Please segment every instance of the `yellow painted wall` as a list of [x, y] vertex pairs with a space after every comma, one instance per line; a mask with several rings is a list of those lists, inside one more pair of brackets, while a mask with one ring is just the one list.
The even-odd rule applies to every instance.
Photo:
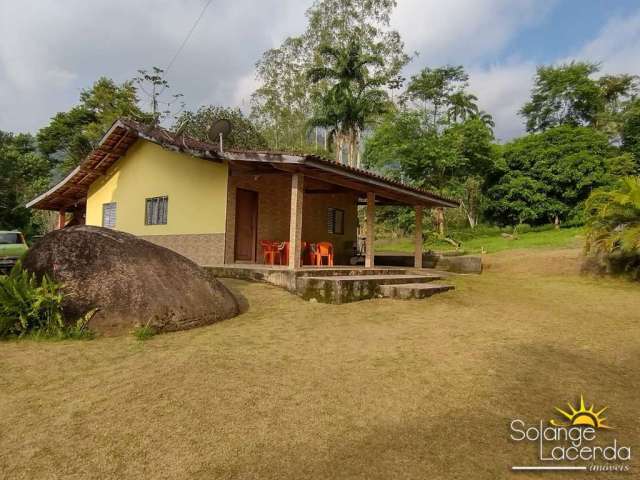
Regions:
[[[138, 140], [109, 170], [106, 175], [97, 180], [90, 186], [87, 199], [86, 224], [101, 226], [103, 203], [116, 202], [116, 229], [137, 235], [163, 235], [225, 233], [228, 165], [214, 162], [171, 151], [145, 140]], [[168, 196], [167, 225], [145, 225], [145, 198]]]

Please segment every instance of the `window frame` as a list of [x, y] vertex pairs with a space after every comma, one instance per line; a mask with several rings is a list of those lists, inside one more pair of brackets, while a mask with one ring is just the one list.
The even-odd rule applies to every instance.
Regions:
[[145, 203], [144, 222], [145, 226], [164, 225], [168, 225], [168, 195], [163, 195], [159, 196], [145, 198]]
[[334, 207], [328, 207], [327, 212], [327, 219], [328, 233], [335, 235], [344, 235], [345, 211], [346, 210]]
[[[117, 222], [117, 202], [107, 202], [102, 204], [102, 217], [101, 226], [104, 228], [115, 229]], [[112, 207], [113, 209], [110, 216], [106, 217], [107, 209]], [[112, 224], [107, 225], [105, 221], [108, 218], [112, 219]]]

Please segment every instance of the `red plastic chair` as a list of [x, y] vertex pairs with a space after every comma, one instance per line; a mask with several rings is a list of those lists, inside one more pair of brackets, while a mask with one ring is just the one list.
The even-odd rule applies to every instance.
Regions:
[[303, 242], [303, 265], [316, 265], [315, 252], [315, 244], [308, 242]]
[[277, 255], [279, 264], [284, 265], [288, 265], [289, 249], [289, 244], [288, 240], [283, 242], [275, 242], [274, 246], [276, 250]]
[[278, 256], [277, 246], [276, 246], [275, 242], [266, 240], [261, 240], [260, 243], [263, 253], [263, 260], [265, 264], [274, 265], [276, 260], [276, 256]]
[[323, 261], [326, 257], [328, 267], [329, 266], [333, 266], [334, 262], [333, 245], [329, 242], [320, 242], [315, 245], [315, 258], [317, 266], [321, 266], [324, 264]]

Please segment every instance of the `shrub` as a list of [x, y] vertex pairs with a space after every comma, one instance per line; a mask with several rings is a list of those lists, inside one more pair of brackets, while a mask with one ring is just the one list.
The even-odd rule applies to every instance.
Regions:
[[62, 286], [45, 275], [38, 279], [36, 275], [23, 269], [19, 261], [12, 269], [9, 275], [0, 277], [0, 338], [14, 335], [20, 337], [31, 335], [36, 337], [83, 338], [90, 335], [85, 327], [95, 310], [89, 312], [72, 325], [67, 325], [63, 316], [62, 303], [63, 299]]
[[606, 270], [613, 273], [627, 273], [636, 279], [640, 279], [640, 177], [626, 177], [620, 181], [619, 185], [613, 189], [603, 189], [595, 191], [589, 198], [586, 205], [587, 227], [587, 241], [585, 247], [586, 253], [597, 259]]
[[13, 334], [21, 336], [30, 331], [41, 331], [47, 334], [56, 334], [64, 328], [64, 322], [61, 305], [63, 298], [61, 291], [61, 286], [44, 275], [39, 282], [33, 273], [23, 270], [21, 262], [18, 262], [7, 276], [0, 278], [0, 337]]

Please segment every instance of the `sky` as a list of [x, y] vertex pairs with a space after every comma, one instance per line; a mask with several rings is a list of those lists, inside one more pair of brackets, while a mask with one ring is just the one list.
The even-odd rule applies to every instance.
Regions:
[[[582, 60], [600, 62], [603, 73], [640, 73], [640, 1], [632, 0], [400, 0], [392, 18], [392, 27], [400, 32], [408, 53], [419, 53], [403, 72], [407, 78], [421, 69], [446, 64], [463, 65], [470, 75], [470, 90], [478, 96], [480, 107], [495, 116], [497, 139], [506, 141], [524, 133], [523, 119], [516, 113], [528, 99], [537, 65]], [[80, 91], [89, 87], [100, 76], [110, 77], [119, 82], [132, 78], [139, 69], [169, 64], [207, 0], [32, 0], [26, 1], [0, 0], [0, 131], [35, 132], [58, 112], [67, 110], [77, 102]], [[173, 91], [182, 93], [189, 108], [210, 104], [248, 108], [249, 97], [257, 85], [254, 68], [263, 51], [279, 45], [286, 37], [302, 33], [306, 27], [305, 12], [312, 0], [213, 0], [187, 43], [166, 75]]]

